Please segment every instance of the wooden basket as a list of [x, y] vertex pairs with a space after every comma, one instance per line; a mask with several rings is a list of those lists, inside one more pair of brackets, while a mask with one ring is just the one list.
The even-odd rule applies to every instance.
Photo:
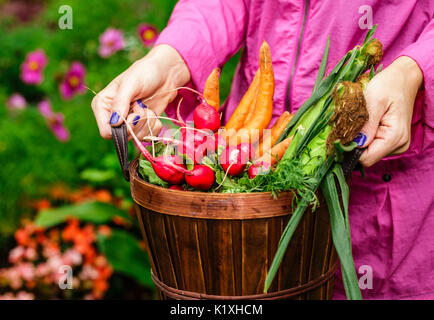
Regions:
[[[282, 192], [276, 200], [269, 192], [228, 194], [178, 191], [159, 187], [143, 181], [138, 174], [138, 158], [130, 164], [128, 160], [128, 141], [126, 128], [123, 123], [120, 127], [112, 127], [113, 139], [125, 179], [131, 182], [132, 195], [152, 266], [152, 277], [161, 299], [223, 299], [227, 300], [248, 299], [331, 299], [338, 261], [332, 240], [329, 215], [326, 205], [320, 195], [320, 207], [314, 212], [306, 211], [291, 240], [278, 272], [267, 294], [263, 293], [265, 279], [277, 249], [280, 237], [290, 217], [293, 207], [293, 195], [289, 192]], [[357, 149], [345, 154], [342, 168], [348, 180], [364, 149]]]
[[332, 299], [334, 277], [337, 267], [337, 258], [331, 236], [329, 216], [326, 205], [321, 200], [321, 206], [314, 212], [306, 211], [291, 241], [278, 273], [267, 294], [263, 293], [265, 279], [278, 245], [281, 234], [289, 219], [293, 201], [292, 193], [284, 192], [275, 200], [269, 192], [229, 194], [178, 191], [159, 187], [143, 181], [137, 173], [138, 159], [131, 163], [129, 170], [132, 195], [152, 266], [152, 275], [160, 299]]

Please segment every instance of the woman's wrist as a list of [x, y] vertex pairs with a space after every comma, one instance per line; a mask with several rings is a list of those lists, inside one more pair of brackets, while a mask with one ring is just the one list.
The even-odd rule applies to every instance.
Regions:
[[416, 92], [421, 88], [423, 81], [423, 74], [417, 63], [411, 58], [407, 56], [401, 56], [394, 61], [392, 65], [395, 65], [400, 76], [404, 76], [407, 81], [405, 82]]
[[190, 81], [191, 77], [190, 72], [185, 62], [182, 57], [178, 52], [178, 51], [169, 45], [162, 44], [154, 47], [145, 58], [150, 60], [150, 62], [156, 65], [157, 69], [160, 74], [164, 75], [165, 79], [163, 80], [167, 83], [170, 83], [169, 87], [179, 87], [184, 85]]

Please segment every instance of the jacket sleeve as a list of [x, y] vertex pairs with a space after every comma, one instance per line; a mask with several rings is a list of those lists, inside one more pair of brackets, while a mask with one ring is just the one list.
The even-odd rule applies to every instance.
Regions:
[[432, 109], [430, 117], [434, 120], [434, 18], [425, 28], [417, 40], [417, 41], [407, 47], [401, 52], [399, 56], [407, 56], [415, 60], [421, 70], [423, 74], [424, 79], [425, 95], [425, 100], [426, 104], [433, 107]]
[[202, 89], [208, 76], [213, 68], [222, 66], [231, 56], [237, 52], [242, 45], [244, 40], [247, 23], [247, 10], [245, 0], [181, 0], [175, 7], [167, 26], [161, 33], [155, 44], [167, 44], [175, 48], [183, 58], [187, 65], [190, 71], [193, 83], [196, 87]]

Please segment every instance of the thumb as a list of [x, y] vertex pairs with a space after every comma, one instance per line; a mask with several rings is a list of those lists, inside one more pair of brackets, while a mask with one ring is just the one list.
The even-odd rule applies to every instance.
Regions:
[[125, 82], [122, 82], [119, 87], [118, 91], [111, 104], [113, 111], [109, 122], [111, 126], [118, 126], [123, 123], [123, 119], [126, 119], [129, 113], [131, 101], [133, 100], [134, 92], [132, 89], [132, 86], [124, 85]]

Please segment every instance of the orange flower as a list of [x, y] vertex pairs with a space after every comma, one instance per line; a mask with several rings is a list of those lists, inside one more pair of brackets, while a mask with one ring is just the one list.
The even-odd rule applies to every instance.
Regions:
[[109, 236], [111, 233], [112, 232], [110, 227], [106, 225], [102, 225], [98, 227], [98, 233], [104, 236]]
[[57, 199], [68, 199], [66, 198], [70, 195], [66, 186], [62, 184], [55, 184], [50, 190], [50, 194], [52, 198]]
[[97, 279], [93, 281], [93, 289], [92, 293], [95, 299], [101, 299], [108, 288], [108, 281], [104, 279]]
[[103, 202], [110, 203], [112, 200], [112, 196], [110, 192], [106, 190], [99, 190], [94, 192], [94, 196], [98, 201]]
[[69, 219], [67, 225], [63, 230], [61, 236], [64, 241], [73, 241], [76, 236], [80, 231], [79, 222], [77, 219]]
[[15, 232], [15, 238], [18, 244], [18, 245], [27, 246], [28, 246], [31, 241], [31, 238], [29, 233], [24, 229], [17, 229]]
[[34, 202], [33, 205], [34, 208], [39, 211], [45, 209], [51, 208], [51, 204], [49, 200], [47, 199], [41, 199], [39, 200]]

